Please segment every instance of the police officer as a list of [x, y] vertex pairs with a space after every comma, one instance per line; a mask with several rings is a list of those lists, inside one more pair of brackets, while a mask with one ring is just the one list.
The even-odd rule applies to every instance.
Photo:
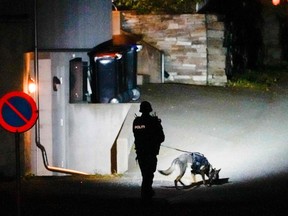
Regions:
[[150, 199], [154, 194], [152, 187], [153, 180], [154, 176], [154, 172], [156, 171], [157, 161], [157, 155], [159, 154], [160, 144], [164, 141], [165, 137], [161, 123], [161, 120], [156, 116], [151, 116], [150, 113], [152, 110], [151, 104], [147, 101], [143, 101], [140, 105], [140, 111], [143, 115], [136, 117], [133, 123], [133, 131], [135, 139], [135, 147], [137, 158], [142, 175], [141, 196], [144, 199]]

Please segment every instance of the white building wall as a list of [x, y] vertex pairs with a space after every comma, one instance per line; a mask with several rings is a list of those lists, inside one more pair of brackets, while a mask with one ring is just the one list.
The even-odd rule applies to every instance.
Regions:
[[[135, 110], [135, 104], [93, 104], [84, 102], [75, 104], [69, 103], [69, 61], [75, 57], [81, 57], [84, 61], [89, 59], [87, 53], [83, 52], [41, 52], [38, 59], [39, 69], [39, 111], [40, 133], [38, 134], [40, 142], [45, 148], [47, 155], [49, 166], [54, 167], [70, 169], [85, 172], [89, 174], [110, 174], [117, 170], [112, 170], [112, 167], [116, 167], [119, 171], [123, 172], [128, 169], [128, 157], [133, 144], [131, 138], [133, 136], [132, 129], [127, 131], [127, 125], [125, 127], [125, 134], [121, 132], [124, 123], [129, 113], [129, 119], [127, 124], [132, 125], [131, 115], [134, 116], [130, 110]], [[41, 150], [36, 147], [35, 136], [35, 130], [30, 131], [31, 141], [31, 174], [40, 175], [62, 175], [45, 169]], [[117, 143], [118, 136], [121, 133], [121, 138], [130, 142], [124, 145], [120, 142], [116, 149], [116, 159], [113, 163], [112, 147]], [[57, 77], [61, 80], [61, 84], [57, 86], [57, 91], [53, 91], [53, 76]], [[30, 74], [33, 74], [33, 53], [30, 53]]]

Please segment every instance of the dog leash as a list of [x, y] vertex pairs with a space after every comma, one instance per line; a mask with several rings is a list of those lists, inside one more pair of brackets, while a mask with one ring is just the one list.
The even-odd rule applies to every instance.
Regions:
[[171, 149], [182, 152], [186, 153], [190, 153], [190, 154], [193, 152], [183, 150], [176, 148], [164, 145], [161, 145], [161, 147], [163, 147]]

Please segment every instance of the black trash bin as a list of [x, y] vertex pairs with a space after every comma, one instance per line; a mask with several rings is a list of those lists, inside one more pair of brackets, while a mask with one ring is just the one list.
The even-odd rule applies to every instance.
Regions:
[[138, 88], [137, 87], [137, 52], [139, 51], [139, 47], [136, 45], [131, 45], [127, 47], [129, 48], [126, 54], [126, 59], [127, 57], [126, 64], [126, 78], [127, 90], [130, 92], [132, 92], [132, 100], [138, 100], [140, 96], [140, 92]]
[[88, 66], [88, 62], [82, 61], [82, 58], [75, 58], [71, 60], [70, 59], [69, 68], [69, 102], [72, 103], [82, 103], [87, 101], [87, 94], [88, 96], [87, 87], [87, 78]]
[[119, 93], [119, 80], [118, 65], [118, 61], [121, 57], [119, 54], [115, 53], [99, 53], [101, 54], [96, 54], [94, 58], [94, 69], [92, 78], [93, 80], [94, 85], [95, 85], [92, 91], [94, 90], [92, 98], [92, 102], [103, 103], [109, 103], [114, 99], [116, 98]]
[[126, 81], [127, 89], [130, 90], [135, 89], [137, 86], [137, 49], [138, 49], [136, 45], [129, 45], [131, 46], [127, 46], [126, 55], [126, 76]]
[[113, 47], [113, 51], [114, 51], [122, 54], [121, 64], [119, 68], [119, 73], [121, 77], [120, 83], [121, 87], [120, 94], [119, 98], [120, 102], [126, 102], [131, 100], [135, 100], [139, 99], [140, 95], [140, 91], [137, 87], [137, 55], [138, 49], [139, 51], [138, 45], [124, 45], [120, 46], [115, 46]]
[[110, 42], [106, 42], [95, 47], [88, 55], [90, 56], [90, 63], [92, 66], [92, 70], [91, 75], [92, 79], [91, 83], [92, 93], [91, 101], [97, 103], [121, 103], [139, 99], [140, 95], [140, 91], [137, 87], [137, 53], [138, 49], [137, 45], [127, 45], [115, 46]]

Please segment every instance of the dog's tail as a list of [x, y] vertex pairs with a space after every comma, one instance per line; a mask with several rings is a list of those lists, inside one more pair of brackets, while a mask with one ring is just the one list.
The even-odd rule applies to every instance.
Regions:
[[170, 167], [168, 169], [164, 170], [158, 170], [158, 172], [164, 175], [170, 175], [175, 169], [175, 164], [176, 164], [178, 159], [177, 158], [173, 160]]

